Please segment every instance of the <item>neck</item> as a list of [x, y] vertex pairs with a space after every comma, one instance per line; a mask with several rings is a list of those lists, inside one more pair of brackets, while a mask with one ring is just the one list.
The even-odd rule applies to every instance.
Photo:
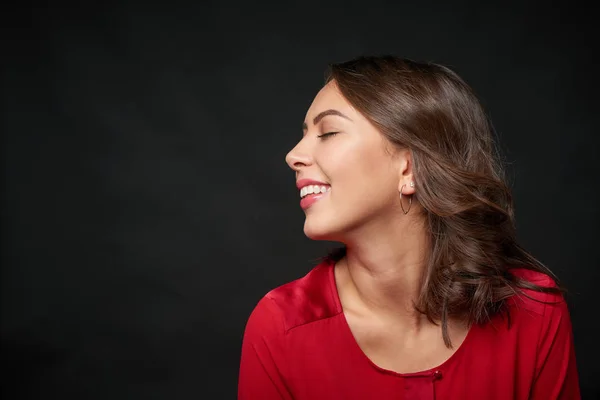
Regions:
[[419, 327], [426, 318], [414, 309], [415, 302], [419, 296], [426, 259], [428, 241], [426, 230], [423, 224], [412, 222], [410, 228], [395, 224], [388, 224], [399, 228], [395, 234], [377, 235], [361, 235], [365, 240], [358, 241], [354, 240], [346, 243], [347, 251], [346, 255], [339, 263], [347, 299], [354, 309], [382, 316], [389, 320], [400, 322], [406, 326]]

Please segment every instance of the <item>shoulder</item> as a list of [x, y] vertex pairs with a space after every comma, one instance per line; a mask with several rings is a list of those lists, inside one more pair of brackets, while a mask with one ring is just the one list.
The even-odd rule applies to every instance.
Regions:
[[543, 272], [522, 268], [517, 268], [509, 271], [512, 275], [523, 283], [527, 284], [531, 284], [542, 288], [542, 291], [538, 291], [533, 289], [523, 289], [528, 294], [538, 300], [542, 300], [547, 297], [545, 294], [544, 289], [550, 289], [558, 287], [554, 279], [549, 275]]
[[[571, 328], [569, 312], [565, 299], [559, 291], [549, 292], [547, 291], [559, 288], [554, 279], [546, 273], [524, 269], [514, 269], [509, 272], [519, 281], [520, 287], [512, 289], [514, 294], [506, 300], [506, 312], [498, 313], [486, 323], [481, 325], [481, 331], [483, 340], [479, 343], [486, 349], [492, 341], [498, 350], [514, 347], [521, 355], [522, 361], [526, 363], [536, 358], [545, 340], [562, 334], [568, 335]], [[534, 284], [537, 287], [526, 287]]]
[[295, 327], [339, 314], [342, 310], [337, 299], [337, 294], [333, 272], [334, 264], [329, 261], [323, 261], [308, 272], [305, 276], [282, 285], [270, 291], [262, 297], [253, 310], [248, 321], [248, 326], [257, 325], [264, 329], [269, 329], [269, 326], [284, 333]]
[[545, 273], [524, 269], [516, 269], [511, 271], [512, 274], [526, 284], [532, 284], [537, 286], [542, 290], [536, 290], [532, 288], [524, 288], [517, 292], [509, 301], [511, 319], [514, 315], [516, 321], [520, 320], [522, 324], [528, 326], [541, 334], [545, 331], [559, 328], [561, 326], [566, 329], [570, 329], [570, 319], [569, 312], [566, 301], [562, 293], [557, 290], [551, 292], [543, 291], [546, 289], [558, 289], [558, 286], [553, 278]]
[[543, 287], [555, 287], [557, 286], [554, 280], [549, 275], [539, 271], [536, 271], [525, 268], [515, 268], [510, 270], [510, 273], [514, 276], [521, 279], [525, 280], [525, 281], [539, 285]]
[[[578, 383], [571, 318], [567, 303], [561, 292], [544, 293], [538, 290], [525, 289], [522, 294], [514, 304], [517, 316], [517, 324], [521, 327], [516, 330], [524, 332], [520, 337], [532, 344], [521, 347], [536, 352], [531, 358], [535, 364], [535, 379], [538, 383], [532, 395], [536, 398], [557, 398], [559, 391], [565, 397], [578, 398]], [[538, 272], [526, 270], [518, 270], [514, 275], [543, 288], [558, 288], [556, 282], [548, 275]]]

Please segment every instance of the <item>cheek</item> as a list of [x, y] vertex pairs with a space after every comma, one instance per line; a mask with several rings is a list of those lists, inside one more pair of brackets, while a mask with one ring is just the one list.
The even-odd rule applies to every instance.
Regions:
[[314, 240], [344, 241], [344, 233], [361, 227], [373, 220], [379, 220], [383, 217], [386, 221], [393, 216], [396, 199], [393, 185], [390, 185], [390, 180], [367, 169], [363, 168], [364, 164], [356, 164], [346, 167], [343, 174], [333, 174], [332, 189], [327, 198], [307, 213], [304, 228], [305, 235]]
[[335, 140], [322, 147], [318, 156], [319, 166], [324, 176], [332, 184], [331, 199], [335, 204], [336, 213], [350, 207], [353, 212], [361, 212], [361, 207], [368, 213], [370, 208], [383, 206], [395, 200], [397, 192], [397, 175], [394, 171], [393, 163], [390, 155], [385, 152], [381, 143], [375, 140], [359, 140], [352, 137], [340, 136], [329, 140]]
[[362, 191], [379, 192], [383, 190], [387, 192], [390, 185], [394, 187], [397, 183], [397, 175], [394, 171], [392, 162], [389, 156], [378, 148], [370, 148], [366, 146], [352, 148], [348, 146], [344, 151], [331, 152], [324, 160], [324, 171], [329, 174], [333, 185], [339, 184], [345, 186], [349, 185], [359, 187]]
[[339, 166], [338, 173], [332, 175], [332, 187], [331, 198], [340, 213], [360, 215], [383, 211], [395, 205], [397, 193], [397, 178], [388, 160], [377, 154], [362, 153], [357, 157], [349, 157], [332, 160]]
[[328, 174], [332, 181], [344, 181], [350, 176], [363, 175], [367, 175], [368, 167], [370, 163], [369, 159], [371, 158], [369, 153], [361, 142], [349, 137], [340, 136], [337, 138], [329, 139], [332, 141], [322, 148], [318, 155], [318, 159], [324, 173]]

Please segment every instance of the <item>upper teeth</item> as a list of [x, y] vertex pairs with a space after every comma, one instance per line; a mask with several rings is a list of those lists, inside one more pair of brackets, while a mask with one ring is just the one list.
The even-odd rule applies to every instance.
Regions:
[[317, 193], [323, 193], [327, 192], [331, 190], [331, 187], [322, 185], [323, 186], [317, 185], [310, 185], [303, 187], [300, 191], [300, 197], [303, 197], [309, 194]]

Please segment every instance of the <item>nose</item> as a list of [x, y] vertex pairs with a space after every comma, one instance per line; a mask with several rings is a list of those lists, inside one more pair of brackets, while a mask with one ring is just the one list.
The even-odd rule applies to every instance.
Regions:
[[308, 152], [304, 149], [301, 146], [302, 141], [296, 145], [291, 151], [289, 151], [285, 158], [286, 162], [291, 169], [297, 172], [303, 167], [312, 164], [311, 158]]

